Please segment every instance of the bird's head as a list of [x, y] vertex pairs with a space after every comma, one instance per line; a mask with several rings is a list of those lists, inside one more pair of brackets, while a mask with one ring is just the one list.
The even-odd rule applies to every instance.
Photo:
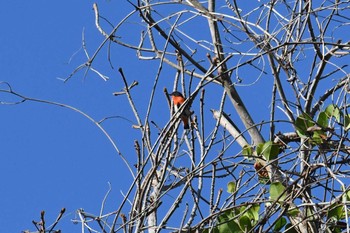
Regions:
[[170, 96], [179, 97], [183, 97], [183, 96], [180, 92], [176, 91], [175, 91], [171, 93]]

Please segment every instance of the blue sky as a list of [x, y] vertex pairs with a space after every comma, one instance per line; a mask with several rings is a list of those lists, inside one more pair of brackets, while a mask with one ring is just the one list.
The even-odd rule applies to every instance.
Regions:
[[[65, 108], [30, 101], [22, 104], [9, 106], [5, 105], [0, 106], [0, 137], [1, 145], [0, 168], [1, 185], [0, 214], [0, 232], [19, 232], [26, 229], [35, 230], [31, 220], [39, 220], [41, 210], [45, 210], [48, 224], [55, 219], [61, 208], [65, 207], [67, 211], [58, 228], [68, 232], [78, 232], [81, 226], [72, 224], [71, 219], [76, 218], [75, 211], [80, 208], [92, 213], [99, 213], [102, 200], [109, 187], [108, 182], [112, 184], [112, 191], [108, 199], [106, 210], [114, 210], [131, 181], [131, 177], [109, 141], [95, 125], [81, 115]], [[117, 69], [122, 66], [129, 82], [136, 80], [141, 83], [137, 90], [142, 95], [135, 95], [135, 102], [140, 106], [148, 104], [143, 102], [146, 93], [144, 88], [154, 82], [146, 83], [149, 77], [153, 78], [157, 70], [157, 64], [153, 70], [148, 69], [151, 62], [139, 62], [134, 52], [121, 47], [112, 54], [113, 69], [108, 65], [105, 48], [93, 66], [111, 78], [106, 82], [91, 72], [84, 78], [84, 72], [78, 72], [67, 84], [59, 80], [68, 76], [77, 66], [86, 61], [81, 47], [83, 29], [88, 50], [91, 55], [103, 39], [95, 27], [92, 7], [93, 1], [23, 1], [5, 1], [0, 9], [0, 18], [3, 32], [0, 38], [0, 54], [1, 80], [9, 83], [14, 91], [28, 97], [58, 102], [70, 105], [83, 111], [98, 121], [109, 116], [130, 116], [131, 112], [124, 96], [116, 97], [111, 94], [124, 88]], [[131, 161], [136, 157], [133, 148], [134, 135], [130, 134], [132, 124], [119, 118], [114, 120], [106, 121], [103, 125], [113, 137], [122, 153]], [[114, 24], [133, 8], [123, 1], [99, 1], [100, 12], [113, 16]], [[164, 77], [159, 86], [158, 94], [164, 102], [156, 102], [167, 106], [161, 91], [164, 86], [171, 89], [174, 72], [168, 73], [169, 69], [164, 66], [163, 71], [171, 77]], [[1, 101], [16, 101], [12, 96], [1, 94]], [[168, 117], [168, 112], [158, 114], [166, 114], [166, 120], [159, 125], [165, 124]], [[141, 115], [146, 110], [141, 107]], [[131, 36], [130, 40], [138, 40]], [[222, 98], [220, 93], [216, 98]]]
[[[93, 66], [111, 78], [106, 82], [90, 71], [86, 77], [82, 70], [65, 83], [59, 79], [67, 77], [78, 66], [86, 60], [81, 49], [83, 30], [88, 51], [91, 55], [104, 39], [94, 25], [93, 1], [75, 1], [13, 0], [2, 3], [0, 10], [0, 19], [2, 32], [0, 38], [0, 59], [1, 81], [8, 82], [13, 90], [27, 97], [57, 102], [69, 105], [81, 110], [97, 121], [110, 116], [118, 116], [102, 124], [114, 139], [118, 148], [131, 163], [136, 159], [133, 144], [137, 132], [131, 128], [132, 124], [123, 118], [136, 122], [124, 96], [115, 97], [111, 93], [121, 90], [124, 86], [117, 69], [122, 66], [130, 84], [135, 79], [141, 84], [133, 90], [135, 102], [139, 109], [143, 119], [151, 86], [158, 68], [158, 62], [145, 61], [141, 62], [137, 59], [135, 52], [119, 46], [113, 47], [112, 60], [114, 70], [107, 62], [107, 50], [105, 46]], [[112, 190], [107, 201], [106, 211], [116, 210], [118, 202], [122, 199], [122, 192], [126, 192], [132, 179], [126, 167], [107, 138], [93, 123], [76, 112], [66, 108], [30, 101], [16, 105], [0, 105], [0, 140], [1, 144], [0, 169], [1, 184], [0, 215], [0, 232], [19, 232], [26, 229], [34, 230], [31, 220], [39, 220], [41, 210], [45, 210], [48, 224], [55, 219], [61, 208], [65, 207], [67, 211], [59, 226], [64, 232], [80, 232], [80, 226], [72, 224], [71, 219], [76, 218], [75, 211], [80, 208], [92, 213], [99, 213], [102, 201], [111, 183]], [[269, 117], [269, 104], [271, 92], [272, 77], [267, 75], [261, 78], [263, 85], [255, 85], [256, 77], [252, 75], [242, 75], [245, 84], [237, 87], [244, 100], [252, 111], [253, 118], [258, 122]], [[175, 72], [164, 65], [156, 94], [157, 105], [165, 107], [151, 114], [151, 119], [161, 126], [165, 124], [170, 117], [162, 90], [166, 86], [170, 91]], [[99, 1], [100, 13], [116, 23], [133, 8], [125, 1]], [[208, 112], [211, 107], [218, 108], [217, 102], [221, 97], [221, 87], [213, 86], [215, 96], [211, 96], [213, 103], [206, 101], [208, 124], [216, 124]], [[11, 96], [0, 93], [0, 100], [9, 102], [19, 100]], [[135, 42], [140, 37], [125, 29], [126, 37]], [[226, 111], [235, 117], [233, 108], [230, 104]], [[241, 71], [251, 74], [251, 67], [247, 66], [247, 71]], [[0, 88], [5, 88], [5, 84], [0, 84]]]
[[[19, 232], [27, 229], [35, 231], [32, 220], [40, 221], [40, 211], [45, 210], [47, 225], [54, 220], [62, 207], [66, 208], [66, 213], [57, 228], [67, 232], [80, 232], [80, 224], [73, 224], [71, 220], [76, 218], [76, 210], [83, 207], [85, 211], [96, 214], [100, 212], [101, 203], [111, 184], [112, 190], [106, 203], [105, 212], [115, 210], [132, 181], [131, 175], [111, 144], [105, 136], [93, 123], [76, 112], [69, 109], [31, 101], [16, 105], [0, 105], [0, 137], [1, 145], [0, 168], [1, 185], [0, 214], [0, 232]], [[28, 1], [5, 1], [0, 9], [0, 17], [3, 32], [0, 38], [0, 53], [1, 81], [9, 83], [14, 91], [27, 97], [66, 104], [79, 109], [98, 121], [108, 116], [127, 117], [129, 121], [135, 122], [125, 96], [114, 97], [112, 93], [121, 90], [124, 86], [117, 69], [122, 66], [130, 84], [134, 79], [140, 83], [134, 94], [134, 100], [142, 116], [146, 108], [145, 95], [149, 96], [150, 86], [157, 70], [158, 62], [138, 62], [135, 52], [119, 46], [112, 55], [113, 70], [107, 62], [107, 51], [105, 47], [94, 63], [94, 68], [103, 72], [111, 78], [106, 82], [90, 71], [86, 77], [83, 69], [66, 83], [60, 80], [69, 76], [74, 69], [87, 60], [81, 47], [83, 31], [88, 51], [91, 55], [104, 39], [96, 29], [92, 7], [94, 1], [46, 1], [42, 0]], [[113, 138], [119, 149], [132, 165], [136, 158], [133, 142], [138, 132], [131, 128], [132, 123], [122, 118], [115, 118], [102, 124]], [[113, 23], [117, 22], [133, 9], [126, 1], [99, 1], [99, 7], [101, 14], [112, 17]], [[161, 127], [170, 118], [166, 101], [162, 92], [163, 87], [172, 88], [172, 79], [174, 75], [173, 71], [161, 82], [157, 95], [162, 98], [157, 103], [165, 105], [164, 112], [154, 113], [154, 117], [163, 121], [158, 123]], [[1, 101], [14, 102], [20, 99], [0, 93]], [[140, 35], [134, 38], [131, 34], [130, 40], [137, 41]], [[150, 64], [156, 64], [154, 69], [150, 69]], [[164, 67], [165, 73], [171, 69]], [[6, 84], [1, 84], [1, 88], [6, 88]]]
[[[35, 102], [26, 102], [20, 105], [0, 106], [0, 132], [1, 150], [0, 163], [1, 191], [0, 208], [4, 211], [0, 212], [0, 232], [17, 232], [27, 229], [34, 230], [31, 220], [39, 220], [41, 210], [45, 210], [48, 223], [55, 219], [61, 208], [68, 209], [58, 228], [68, 232], [78, 232], [81, 226], [72, 224], [77, 209], [82, 208], [91, 213], [99, 213], [102, 200], [109, 187], [108, 182], [113, 186], [107, 202], [106, 211], [115, 209], [131, 181], [131, 177], [123, 162], [107, 139], [95, 125], [78, 113], [64, 108]], [[112, 54], [113, 69], [108, 65], [105, 46], [93, 66], [111, 78], [106, 82], [90, 71], [85, 78], [83, 72], [77, 73], [70, 81], [63, 83], [59, 78], [65, 78], [78, 66], [87, 60], [81, 48], [83, 30], [88, 51], [91, 55], [104, 39], [94, 26], [93, 1], [23, 1], [4, 2], [0, 10], [0, 17], [3, 32], [0, 38], [0, 53], [1, 81], [9, 82], [13, 90], [28, 97], [42, 99], [67, 104], [83, 111], [98, 121], [109, 116], [120, 116], [135, 121], [131, 116], [131, 111], [124, 96], [115, 97], [111, 93], [121, 90], [124, 86], [116, 69], [122, 66], [129, 82], [136, 80], [141, 84], [133, 91], [136, 102], [142, 116], [148, 103], [145, 98], [149, 91], [158, 68], [158, 62], [138, 61], [135, 52], [118, 46]], [[130, 122], [117, 117], [102, 124], [115, 140], [118, 147], [130, 162], [136, 160], [133, 148], [134, 135]], [[158, 125], [163, 126], [169, 118], [169, 114], [162, 90], [165, 86], [171, 91], [174, 71], [164, 65], [156, 97], [156, 103], [165, 107], [152, 114]], [[260, 86], [248, 85], [250, 92], [241, 91], [242, 97], [249, 104], [254, 104], [254, 118], [258, 121], [270, 116], [263, 101], [271, 98], [259, 90]], [[105, 15], [115, 23], [133, 8], [124, 1], [99, 1], [100, 14]], [[208, 110], [213, 107], [218, 108], [218, 101], [221, 97], [221, 88], [214, 86], [215, 96], [210, 96], [215, 104], [211, 105], [210, 101], [205, 102], [208, 124], [216, 124]], [[135, 42], [140, 37], [127, 30], [121, 30], [127, 33], [124, 36]], [[1, 94], [1, 101], [14, 101], [13, 97]], [[255, 77], [245, 76], [247, 83], [255, 82]], [[230, 104], [227, 113], [235, 113]], [[264, 82], [271, 86], [272, 79], [268, 79]], [[196, 29], [201, 29], [199, 23]]]
[[[31, 220], [39, 220], [41, 210], [45, 210], [48, 223], [54, 220], [62, 207], [68, 208], [59, 228], [68, 232], [76, 232], [80, 230], [79, 225], [73, 225], [70, 220], [75, 218], [75, 209], [82, 208], [90, 212], [98, 213], [103, 198], [108, 189], [108, 182], [112, 183], [111, 203], [119, 197], [121, 188], [129, 175], [115, 151], [104, 135], [90, 121], [73, 111], [55, 106], [31, 102], [27, 102], [23, 104], [10, 106], [0, 106], [0, 137], [1, 145], [0, 168], [1, 185], [0, 214], [0, 232], [19, 232], [26, 229], [34, 230]], [[69, 64], [71, 56], [81, 48], [83, 27], [85, 30], [86, 43], [91, 53], [103, 39], [94, 26], [93, 1], [48, 1], [40, 0], [30, 1], [4, 1], [0, 10], [2, 34], [0, 38], [0, 53], [1, 81], [9, 82], [14, 91], [29, 97], [65, 103], [80, 109], [98, 120], [108, 116], [117, 115], [124, 116], [128, 114], [129, 107], [121, 102], [122, 97], [113, 97], [112, 92], [120, 90], [123, 86], [117, 70], [112, 70], [105, 61], [98, 68], [103, 70], [112, 78], [106, 83], [91, 72], [84, 79], [82, 71], [65, 84], [57, 78], [65, 78], [81, 63], [85, 61], [83, 51], [79, 51]], [[104, 126], [115, 136], [120, 138], [117, 145], [125, 145], [121, 150], [132, 146], [132, 142], [123, 130], [130, 130], [131, 124], [121, 120], [107, 121]], [[100, 11], [117, 10], [120, 17], [131, 8], [127, 5], [117, 8], [112, 1], [100, 1]], [[116, 67], [128, 65], [127, 61], [135, 58], [135, 54], [125, 53], [122, 57], [114, 55], [113, 60]], [[127, 75], [139, 75], [141, 70], [130, 69], [125, 71]], [[15, 99], [10, 96], [1, 94], [1, 100], [11, 101]]]

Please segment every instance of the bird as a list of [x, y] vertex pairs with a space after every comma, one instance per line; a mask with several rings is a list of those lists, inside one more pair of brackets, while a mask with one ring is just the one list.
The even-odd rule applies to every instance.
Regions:
[[[180, 92], [176, 91], [173, 92], [169, 95], [173, 97], [172, 98], [174, 105], [178, 109], [184, 103], [186, 99], [184, 97]], [[182, 121], [183, 121], [184, 127], [184, 129], [189, 129], [189, 120], [191, 113], [191, 112], [189, 108], [190, 107], [186, 107], [183, 111], [180, 116]]]

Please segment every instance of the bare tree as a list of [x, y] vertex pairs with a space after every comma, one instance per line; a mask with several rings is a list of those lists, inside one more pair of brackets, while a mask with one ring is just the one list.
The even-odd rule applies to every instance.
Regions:
[[[119, 71], [126, 88], [114, 95], [126, 95], [137, 122], [134, 126], [141, 134], [134, 142], [137, 161], [135, 168], [125, 159], [134, 179], [119, 208], [112, 212], [93, 215], [78, 209], [81, 226], [91, 232], [139, 232], [143, 231], [156, 232], [163, 230], [174, 232], [333, 232], [350, 231], [347, 205], [350, 199], [348, 180], [349, 148], [348, 130], [350, 126], [350, 117], [347, 112], [347, 95], [349, 91], [348, 58], [350, 47], [349, 28], [350, 2], [345, 0], [325, 1], [300, 0], [292, 1], [244, 1], [228, 0], [224, 1], [170, 0], [159, 1], [139, 0], [130, 2], [134, 9], [114, 26], [112, 22], [112, 16], [103, 16], [103, 12], [99, 12], [97, 4], [93, 4], [96, 27], [105, 38], [92, 57], [87, 54], [87, 61], [77, 68], [65, 81], [73, 77], [76, 72], [82, 69], [92, 70], [105, 80], [103, 73], [92, 68], [96, 56], [106, 47], [111, 55], [120, 45], [134, 50], [140, 60], [158, 60], [154, 80], [146, 80], [153, 84], [145, 116], [140, 114], [133, 100], [135, 83], [129, 84], [127, 72]], [[164, 126], [152, 121], [150, 116], [160, 108], [153, 96], [163, 88], [159, 83], [165, 64], [173, 69], [173, 91], [177, 90], [188, 98], [176, 111], [171, 101], [168, 90], [164, 88], [164, 98], [169, 104], [169, 120]], [[249, 99], [243, 99], [237, 88], [242, 92], [250, 92], [253, 99], [260, 94], [268, 97], [268, 101], [249, 104]], [[182, 130], [181, 119], [191, 106], [191, 130]], [[217, 108], [210, 111], [203, 106], [210, 100], [217, 103]], [[266, 110], [258, 117], [255, 109], [262, 104]], [[233, 106], [237, 115], [234, 122], [229, 114]], [[211, 113], [217, 123], [209, 123], [207, 115]], [[115, 49], [110, 43], [118, 45]]]

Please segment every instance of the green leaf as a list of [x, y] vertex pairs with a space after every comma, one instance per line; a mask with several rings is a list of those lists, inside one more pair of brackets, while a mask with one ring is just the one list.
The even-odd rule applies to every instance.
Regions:
[[341, 190], [342, 188], [344, 195], [341, 196], [342, 200], [342, 203], [345, 204], [346, 204], [347, 200], [348, 202], [348, 197], [347, 193], [342, 186]]
[[339, 109], [336, 105], [332, 104], [328, 106], [327, 107], [324, 112], [326, 113], [329, 118], [333, 117], [338, 121], [336, 122], [340, 122], [340, 114], [341, 114]]
[[236, 191], [236, 183], [234, 182], [229, 182], [227, 186], [227, 192], [232, 194], [233, 193]]
[[342, 231], [340, 227], [333, 227], [330, 229], [332, 233], [342, 233]]
[[286, 192], [284, 192], [286, 188], [284, 186], [281, 182], [275, 182], [270, 185], [270, 199], [274, 201], [278, 200], [279, 202], [283, 202], [285, 200], [286, 196]]
[[249, 145], [245, 145], [243, 148], [242, 155], [246, 157], [249, 157], [253, 155], [253, 150], [251, 146]]
[[308, 115], [304, 113], [297, 117], [297, 118], [294, 124], [295, 124], [296, 129], [297, 133], [300, 137], [304, 137], [304, 138], [309, 136], [307, 130], [308, 128], [313, 126], [315, 125], [311, 117]]
[[276, 222], [276, 223], [274, 227], [274, 231], [277, 232], [281, 230], [287, 223], [287, 220], [283, 217], [279, 218]]
[[215, 232], [215, 230], [220, 233], [240, 233], [242, 232], [239, 226], [232, 218], [232, 211], [227, 211], [218, 216], [218, 223], [214, 230]]
[[288, 223], [288, 225], [287, 223], [285, 227], [286, 231], [284, 232], [289, 233], [298, 233], [295, 229], [291, 223]]
[[253, 204], [251, 208], [250, 207], [249, 212], [253, 218], [252, 218], [256, 223], [259, 219], [259, 215], [260, 205], [258, 204]]
[[256, 151], [257, 155], [262, 155], [262, 154], [264, 143], [259, 143], [256, 147]]
[[278, 155], [280, 150], [278, 145], [273, 143], [272, 141], [267, 141], [269, 142], [264, 143], [262, 150], [262, 152], [267, 161], [269, 161], [277, 158]]
[[242, 206], [236, 209], [235, 214], [237, 215], [245, 211], [247, 207], [248, 206], [243, 205]]
[[249, 218], [252, 223], [252, 220], [255, 224], [259, 219], [259, 215], [260, 205], [258, 204], [253, 204], [250, 206], [242, 206], [240, 207], [238, 212], [240, 212], [236, 214], [244, 213], [243, 216], [245, 216]]
[[239, 222], [240, 227], [243, 232], [247, 232], [251, 230], [252, 228], [252, 226], [251, 221], [249, 217], [245, 215], [244, 215], [240, 217]]
[[320, 112], [317, 120], [317, 124], [322, 127], [324, 128], [328, 127], [329, 119], [329, 118], [326, 113], [327, 112]]
[[326, 138], [325, 134], [326, 136], [325, 132], [321, 131], [315, 131], [313, 134], [312, 138], [312, 142], [317, 145], [319, 145], [323, 143], [324, 141], [325, 136]]
[[217, 232], [222, 233], [242, 233], [242, 232], [238, 224], [233, 221], [229, 221], [231, 222], [222, 223], [218, 225], [217, 226], [216, 228]]
[[218, 229], [216, 228], [218, 227], [213, 227], [215, 228], [208, 228], [202, 229], [202, 233], [209, 233], [210, 232], [215, 233], [219, 233]]
[[350, 201], [350, 190], [346, 191], [346, 197], [347, 201]]
[[287, 212], [289, 216], [294, 217], [295, 217], [301, 212], [296, 208], [290, 208], [292, 209], [288, 210], [288, 212]]
[[336, 220], [337, 221], [343, 219], [345, 215], [343, 206], [338, 204], [335, 204], [331, 206], [331, 210], [329, 210], [328, 214], [328, 218], [332, 218]]
[[344, 116], [344, 130], [346, 131], [350, 129], [350, 115], [348, 114]]

